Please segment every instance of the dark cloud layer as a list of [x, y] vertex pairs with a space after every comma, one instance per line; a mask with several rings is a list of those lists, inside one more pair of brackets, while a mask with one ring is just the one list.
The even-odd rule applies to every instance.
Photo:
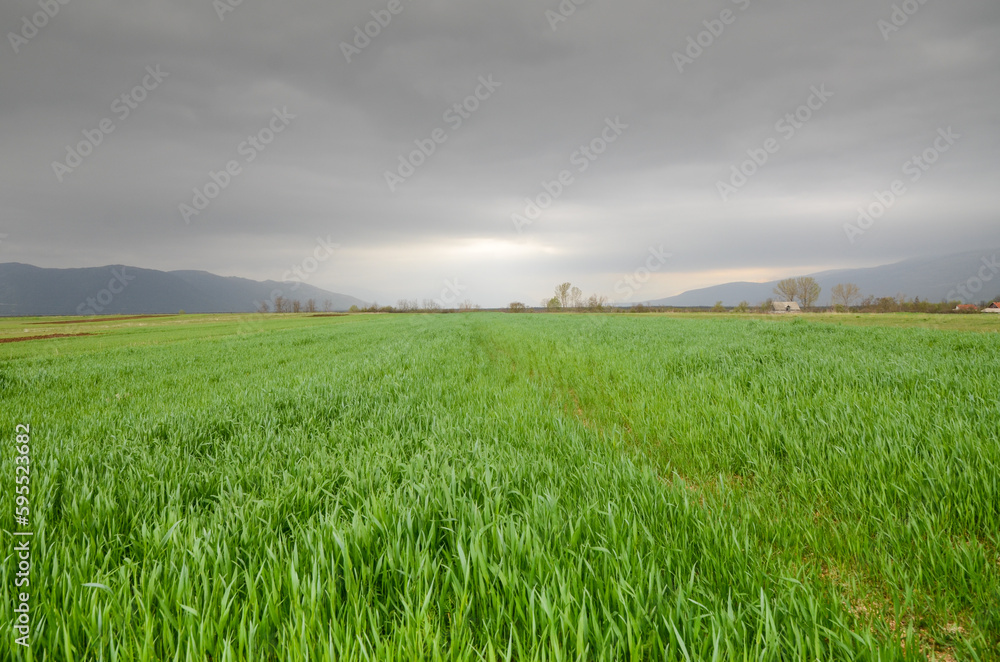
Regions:
[[[384, 301], [435, 296], [456, 280], [467, 297], [492, 306], [518, 298], [534, 303], [566, 278], [613, 297], [615, 282], [644, 264], [651, 248], [672, 256], [637, 298], [654, 298], [722, 280], [765, 278], [803, 270], [876, 264], [916, 255], [968, 250], [997, 243], [998, 117], [1000, 7], [994, 0], [794, 2], [723, 0], [708, 3], [587, 0], [448, 3], [432, 0], [331, 3], [303, 0], [272, 4], [249, 0], [219, 15], [224, 2], [43, 1], [54, 16], [41, 21], [38, 1], [16, 0], [0, 7], [0, 99], [1, 260], [70, 267], [122, 262], [163, 269], [195, 268], [272, 279], [309, 254], [320, 236], [341, 244], [340, 254], [313, 277], [311, 284]], [[898, 179], [907, 189], [863, 234], [848, 235], [844, 227]], [[554, 202], [519, 233], [513, 220], [562, 173], [572, 178]], [[779, 148], [724, 202], [717, 183], [768, 145]], [[67, 162], [67, 147], [99, 134], [102, 119], [115, 127], [71, 172], [54, 173], [53, 162]], [[196, 206], [195, 187], [204, 192], [234, 160], [239, 168], [206, 209], [185, 219], [180, 205]], [[939, 130], [959, 135], [914, 182], [903, 165], [934, 147]], [[392, 192], [385, 175], [417, 148], [434, 152]], [[578, 151], [605, 133], [608, 121], [628, 126], [592, 160]], [[373, 20], [373, 11], [388, 25], [347, 59], [344, 48]], [[267, 145], [247, 139], [270, 139], [276, 111], [286, 124]], [[45, 24], [32, 35], [23, 18]], [[487, 95], [480, 80], [498, 83]]]

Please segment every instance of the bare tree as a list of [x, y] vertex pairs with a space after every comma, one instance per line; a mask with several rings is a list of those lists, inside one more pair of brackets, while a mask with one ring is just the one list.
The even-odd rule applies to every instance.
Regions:
[[306, 312], [313, 313], [317, 312], [316, 303], [314, 299], [308, 299], [305, 306]]
[[302, 306], [300, 301], [296, 299], [292, 303], [292, 312], [297, 313], [301, 312]]
[[284, 297], [279, 295], [274, 300], [274, 307], [276, 313], [284, 313], [288, 312], [288, 307], [289, 305], [287, 301]]
[[265, 301], [261, 302], [257, 305], [257, 313], [270, 313], [270, 305]]
[[521, 302], [511, 302], [508, 308], [509, 312], [514, 313], [520, 313], [525, 312], [526, 308], [525, 304]]
[[861, 298], [860, 288], [856, 284], [850, 283], [845, 284], [839, 284], [834, 286], [831, 291], [831, 303], [836, 307], [842, 307], [846, 309], [851, 307], [853, 303]]
[[466, 299], [459, 305], [459, 310], [463, 312], [468, 312], [478, 308], [478, 306], [468, 299]]
[[783, 301], [795, 301], [799, 294], [798, 284], [795, 278], [789, 278], [779, 282], [773, 291], [776, 297]]
[[570, 305], [574, 308], [579, 308], [583, 307], [583, 292], [579, 287], [573, 286], [570, 292]]
[[811, 277], [801, 277], [796, 280], [800, 302], [804, 308], [810, 308], [814, 306], [819, 297], [822, 290], [818, 283]]
[[589, 298], [586, 305], [589, 310], [594, 311], [601, 311], [607, 304], [607, 297], [595, 294], [592, 294]]
[[325, 298], [323, 304], [323, 312], [332, 312], [333, 308], [333, 303], [331, 299]]
[[438, 311], [442, 308], [434, 299], [423, 299], [422, 308], [428, 311]]
[[565, 308], [569, 307], [571, 300], [571, 292], [572, 286], [570, 282], [565, 282], [555, 287], [555, 297], [558, 298], [561, 308]]

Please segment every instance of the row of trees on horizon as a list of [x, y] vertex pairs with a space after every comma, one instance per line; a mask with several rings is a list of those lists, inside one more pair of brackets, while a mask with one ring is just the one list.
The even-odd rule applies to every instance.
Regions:
[[[774, 297], [754, 306], [745, 300], [733, 308], [726, 308], [720, 300], [711, 308], [711, 312], [733, 312], [737, 313], [770, 312], [774, 301], [795, 301], [803, 310], [812, 311], [832, 309], [837, 312], [869, 312], [880, 313], [899, 312], [944, 313], [954, 312], [960, 301], [943, 301], [936, 303], [908, 298], [902, 294], [892, 297], [863, 296], [859, 286], [852, 283], [837, 284], [831, 289], [829, 306], [816, 306], [823, 290], [811, 276], [781, 280], [773, 289]], [[567, 281], [555, 286], [553, 296], [541, 300], [541, 308], [548, 312], [599, 312], [603, 311], [646, 312], [706, 310], [702, 307], [630, 305], [620, 306], [609, 304], [607, 297], [596, 294], [588, 296], [578, 287]], [[479, 305], [467, 299], [453, 308], [444, 308], [437, 300], [427, 299], [422, 301], [402, 299], [394, 306], [381, 306], [377, 303], [362, 307], [353, 304], [349, 311], [354, 313], [469, 312], [482, 310]], [[304, 302], [280, 296], [271, 301], [258, 304], [258, 313], [306, 313], [333, 312], [333, 301], [325, 299], [320, 307], [313, 298]], [[505, 310], [514, 313], [521, 313], [533, 310], [523, 302], [511, 302]], [[985, 307], [989, 302], [983, 301], [978, 306]], [[990, 301], [1000, 301], [999, 295]]]
[[322, 310], [319, 308], [315, 299], [309, 299], [304, 303], [296, 299], [292, 299], [282, 296], [278, 296], [270, 303], [266, 301], [257, 304], [257, 313], [297, 313], [304, 312], [308, 313], [325, 312], [333, 312], [333, 301], [329, 299], [325, 299], [322, 304]]
[[[961, 301], [943, 301], [936, 303], [922, 301], [919, 297], [912, 299], [903, 294], [899, 294], [895, 297], [885, 297], [863, 296], [860, 287], [853, 283], [840, 283], [831, 288], [830, 306], [837, 312], [843, 312], [857, 310], [863, 312], [912, 312], [939, 313], [954, 312]], [[822, 289], [812, 277], [788, 278], [779, 282], [773, 291], [778, 301], [793, 301], [799, 303], [802, 308], [808, 310], [816, 308], [816, 302], [820, 296]], [[989, 302], [984, 300], [978, 304], [980, 308], [987, 306]], [[770, 306], [770, 302], [764, 302], [764, 306]], [[999, 301], [999, 297], [989, 301]]]

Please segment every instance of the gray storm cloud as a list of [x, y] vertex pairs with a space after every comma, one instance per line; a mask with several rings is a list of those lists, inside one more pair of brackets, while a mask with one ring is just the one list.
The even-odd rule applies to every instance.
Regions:
[[[862, 265], [996, 244], [1000, 7], [994, 0], [795, 2], [720, 0], [711, 3], [586, 0], [443, 3], [429, 0], [379, 0], [338, 4], [296, 0], [279, 4], [226, 0], [195, 3], [56, 0], [16, 0], [0, 7], [0, 109], [3, 210], [0, 260], [61, 267], [124, 263], [159, 269], [193, 268], [255, 278], [276, 278], [310, 251], [318, 236], [334, 236], [342, 252], [315, 275], [310, 284], [389, 303], [398, 298], [432, 298], [457, 278], [470, 298], [486, 305], [538, 300], [564, 279], [613, 297], [614, 284], [662, 247], [671, 257], [640, 297], [653, 298], [725, 280]], [[881, 200], [885, 209], [857, 235], [846, 229]], [[929, 163], [926, 157], [944, 131], [961, 137]], [[616, 120], [629, 127], [610, 141], [605, 128]]]

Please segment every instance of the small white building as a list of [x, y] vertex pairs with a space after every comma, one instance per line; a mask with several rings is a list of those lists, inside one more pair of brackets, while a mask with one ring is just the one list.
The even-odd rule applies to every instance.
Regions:
[[798, 303], [793, 301], [779, 302], [776, 301], [772, 303], [772, 314], [778, 314], [801, 313], [802, 311]]
[[988, 313], [1000, 314], [1000, 302], [993, 302], [986, 308], [981, 312]]

